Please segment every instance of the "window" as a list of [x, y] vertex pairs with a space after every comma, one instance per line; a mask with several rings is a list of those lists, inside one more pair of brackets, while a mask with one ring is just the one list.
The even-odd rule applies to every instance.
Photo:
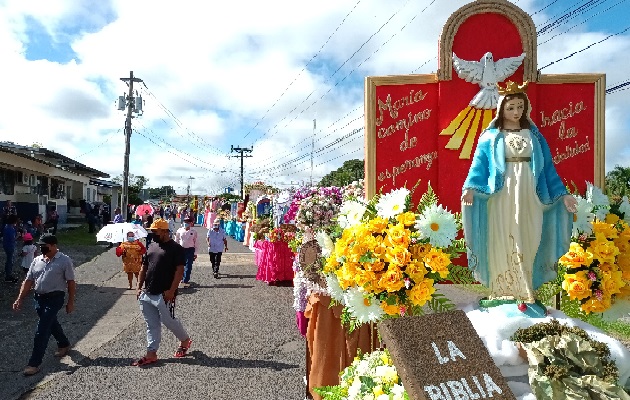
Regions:
[[36, 180], [36, 185], [34, 188], [34, 194], [43, 195], [49, 195], [48, 177], [44, 176], [38, 176]]
[[50, 196], [52, 198], [57, 199], [61, 199], [65, 197], [65, 192], [64, 194], [65, 186], [65, 185], [63, 181], [56, 179], [51, 179]]
[[16, 171], [5, 169], [0, 168], [0, 193], [7, 195], [14, 195], [14, 189], [16, 177]]

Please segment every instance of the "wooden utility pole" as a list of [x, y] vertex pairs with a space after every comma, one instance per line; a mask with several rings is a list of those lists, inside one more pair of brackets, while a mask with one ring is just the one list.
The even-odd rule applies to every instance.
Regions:
[[130, 141], [132, 130], [131, 123], [132, 113], [135, 109], [135, 103], [133, 93], [133, 82], [142, 82], [142, 80], [133, 76], [133, 71], [130, 71], [130, 78], [119, 78], [128, 84], [129, 88], [127, 99], [127, 114], [125, 122], [125, 149], [124, 162], [123, 181], [122, 206], [121, 210], [124, 214], [125, 220], [127, 219], [129, 199], [129, 195], [128, 191], [129, 187], [129, 167], [130, 145]]

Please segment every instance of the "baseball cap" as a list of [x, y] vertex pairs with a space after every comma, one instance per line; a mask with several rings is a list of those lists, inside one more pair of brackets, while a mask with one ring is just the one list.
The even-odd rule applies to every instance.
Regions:
[[32, 234], [28, 233], [27, 233], [23, 235], [23, 240], [27, 241], [28, 240], [33, 240], [33, 238]]
[[43, 236], [39, 239], [38, 244], [45, 244], [54, 245], [58, 244], [58, 240], [57, 240], [56, 236], [52, 235], [47, 235], [49, 236]]
[[156, 218], [148, 229], [150, 230], [154, 230], [161, 229], [168, 230], [169, 228], [169, 223], [165, 220], [161, 218]]

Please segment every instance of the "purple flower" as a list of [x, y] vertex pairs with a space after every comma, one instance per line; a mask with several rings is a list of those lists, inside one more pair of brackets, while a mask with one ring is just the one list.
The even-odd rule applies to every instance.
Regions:
[[603, 299], [603, 291], [599, 289], [597, 289], [594, 293], [597, 299], [600, 301]]
[[597, 275], [592, 271], [590, 271], [587, 276], [588, 276], [588, 279], [592, 281], [596, 281], [597, 279]]

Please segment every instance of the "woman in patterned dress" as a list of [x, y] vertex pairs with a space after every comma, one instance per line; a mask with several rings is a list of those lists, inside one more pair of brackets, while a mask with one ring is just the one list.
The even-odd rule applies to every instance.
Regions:
[[123, 269], [127, 274], [129, 283], [128, 289], [133, 289], [133, 277], [135, 276], [137, 283], [142, 264], [142, 257], [146, 252], [146, 248], [140, 241], [136, 239], [133, 232], [127, 232], [127, 240], [119, 245], [116, 250], [116, 256], [121, 257], [122, 255]]

